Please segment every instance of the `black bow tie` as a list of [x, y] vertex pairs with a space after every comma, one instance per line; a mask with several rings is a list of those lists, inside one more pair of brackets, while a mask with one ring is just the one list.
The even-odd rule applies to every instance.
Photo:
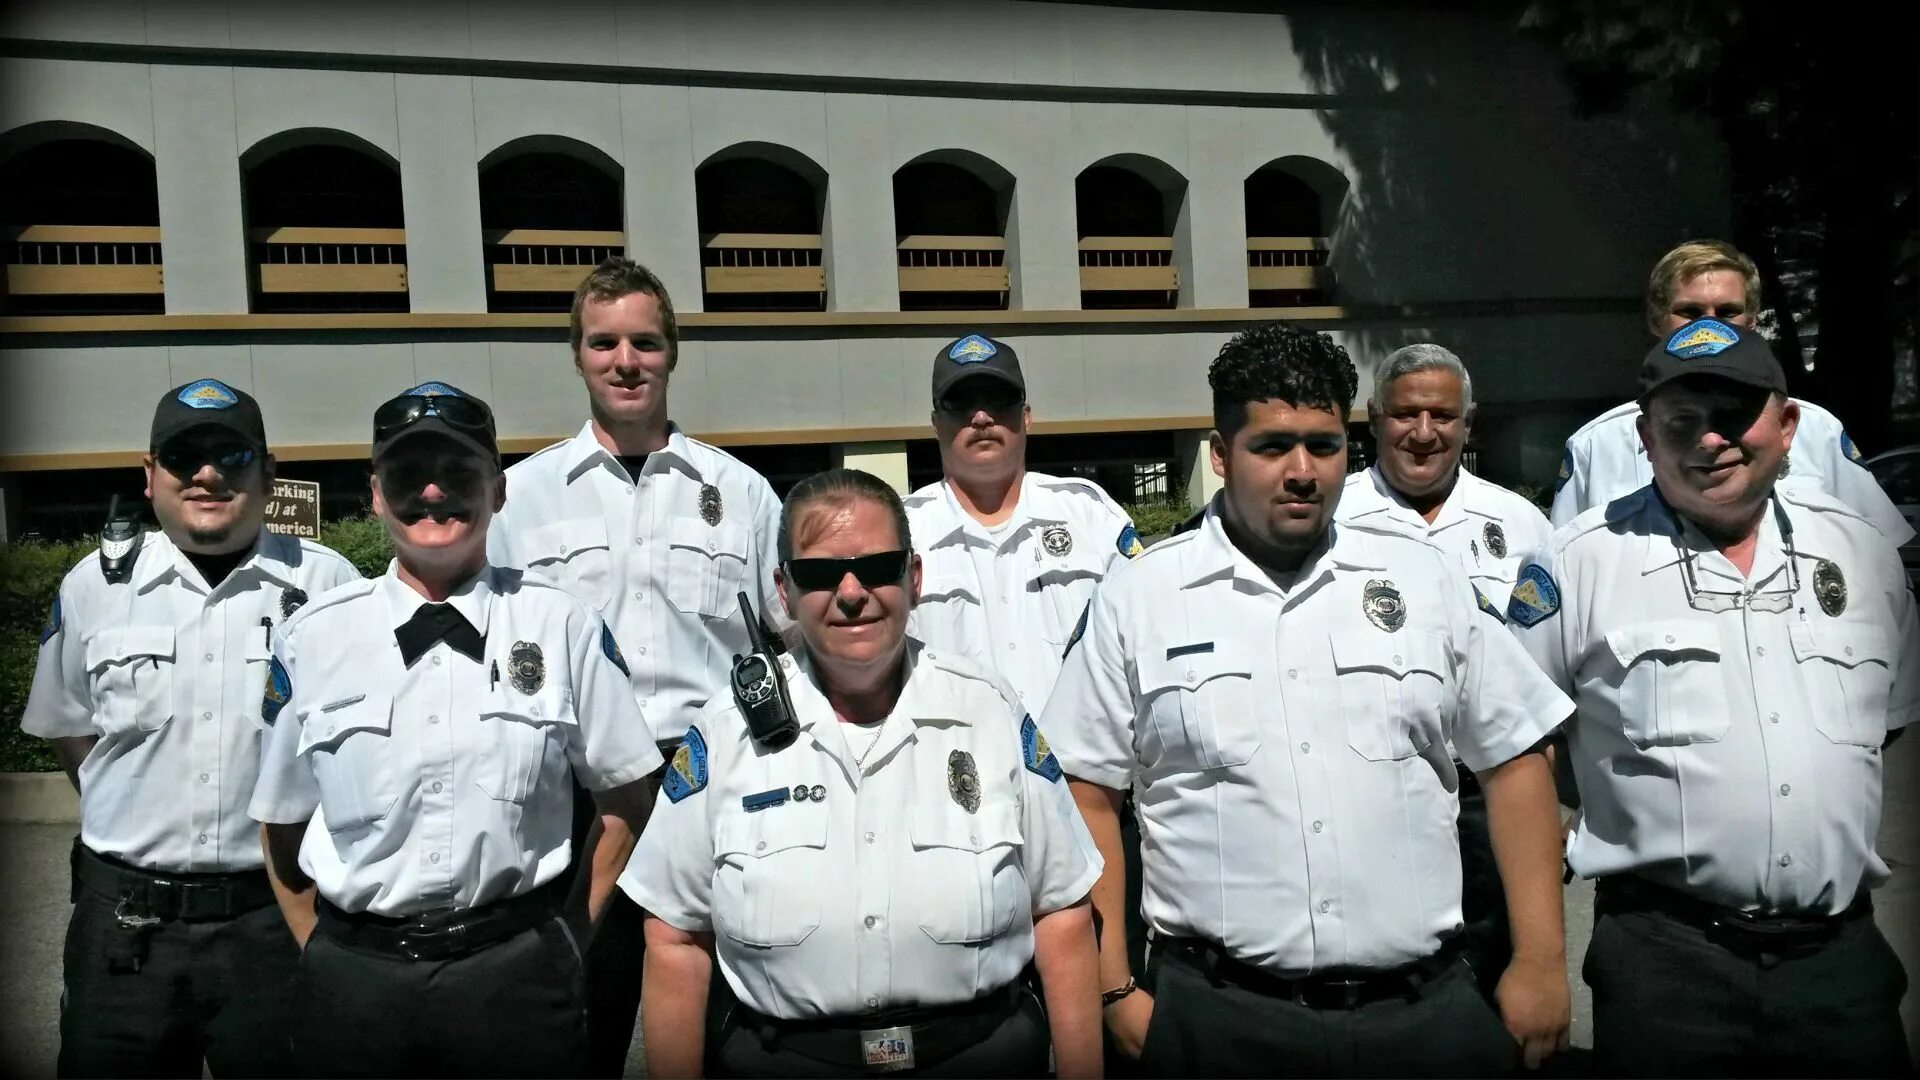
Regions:
[[450, 647], [478, 663], [483, 660], [484, 637], [452, 604], [422, 604], [410, 619], [395, 630], [395, 637], [401, 649], [405, 666], [409, 667], [437, 643], [444, 640]]

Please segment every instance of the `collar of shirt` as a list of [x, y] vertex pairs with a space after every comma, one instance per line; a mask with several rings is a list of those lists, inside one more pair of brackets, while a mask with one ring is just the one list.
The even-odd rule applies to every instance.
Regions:
[[[929, 692], [927, 684], [935, 668], [924, 660], [924, 644], [908, 637], [902, 662], [905, 670], [900, 696], [886, 719], [879, 737], [864, 757], [869, 768], [883, 760], [922, 726], [968, 724], [972, 722], [940, 695]], [[816, 668], [803, 647], [791, 654], [795, 667], [790, 684], [799, 729], [821, 750], [837, 758], [849, 774], [856, 776], [862, 771], [823, 690], [818, 686]]]
[[[593, 431], [593, 424], [590, 419], [569, 442], [565, 460], [565, 476], [569, 484], [589, 473], [595, 465], [608, 469], [617, 477], [626, 477], [626, 471], [615, 456], [600, 443]], [[689, 441], [676, 423], [669, 422], [667, 445], [649, 456], [647, 470], [678, 468], [696, 481], [706, 480], [689, 448]]]
[[[484, 638], [488, 631], [488, 618], [492, 599], [497, 591], [493, 579], [496, 569], [489, 565], [448, 596], [446, 602], [456, 609]], [[406, 623], [423, 604], [433, 603], [399, 578], [397, 572], [397, 560], [393, 560], [378, 586], [387, 604], [390, 615], [390, 627], [396, 629]]]
[[218, 587], [209, 587], [189, 558], [161, 531], [149, 533], [143, 543], [154, 546], [153, 558], [142, 557], [137, 564], [133, 583], [137, 593], [144, 593], [171, 576], [208, 595], [219, 591], [229, 583], [249, 575], [267, 578], [285, 588], [295, 587], [295, 574], [288, 558], [287, 547], [294, 542], [262, 528], [248, 557], [234, 568]]
[[947, 544], [976, 544], [998, 548], [1022, 535], [1027, 525], [1067, 524], [1065, 516], [1046, 513], [1045, 499], [1040, 496], [1034, 473], [1026, 471], [1023, 475], [1014, 511], [1007, 521], [1008, 529], [998, 538], [989, 535], [987, 528], [971, 516], [959, 503], [953, 491], [951, 482], [943, 478], [940, 484], [940, 505], [945, 511], [946, 532], [926, 543], [927, 550]]
[[1338, 571], [1383, 571], [1386, 567], [1362, 530], [1330, 523], [1326, 537], [1293, 577], [1293, 588], [1282, 591], [1271, 575], [1235, 546], [1225, 534], [1218, 496], [1210, 506], [1185, 563], [1184, 586], [1191, 587], [1222, 576], [1230, 576], [1257, 589], [1273, 592], [1288, 598], [1305, 595], [1316, 583]]
[[1681, 562], [1683, 546], [1693, 553], [1696, 576], [1710, 575], [1740, 590], [1760, 588], [1785, 568], [1785, 543], [1778, 527], [1775, 502], [1770, 501], [1761, 518], [1751, 573], [1743, 576], [1713, 541], [1709, 539], [1691, 522], [1681, 517], [1656, 495], [1646, 500], [1646, 539], [1642, 575], [1646, 576]]
[[1348, 516], [1354, 520], [1373, 514], [1385, 515], [1426, 533], [1438, 532], [1468, 521], [1468, 516], [1495, 521], [1500, 519], [1499, 512], [1482, 496], [1490, 486], [1462, 466], [1458, 467], [1454, 486], [1432, 523], [1428, 523], [1388, 482], [1377, 463], [1365, 470], [1366, 481], [1354, 483], [1352, 490], [1343, 493], [1343, 498], [1358, 496], [1362, 505]]

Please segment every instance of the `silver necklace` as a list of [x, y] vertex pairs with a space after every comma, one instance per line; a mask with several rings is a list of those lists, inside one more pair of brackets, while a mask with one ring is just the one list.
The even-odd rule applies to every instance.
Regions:
[[[874, 723], [874, 735], [864, 751], [856, 754], [856, 767], [864, 771], [866, 759], [872, 754], [884, 732], [884, 720]], [[853, 726], [860, 727], [865, 726], [857, 724]]]

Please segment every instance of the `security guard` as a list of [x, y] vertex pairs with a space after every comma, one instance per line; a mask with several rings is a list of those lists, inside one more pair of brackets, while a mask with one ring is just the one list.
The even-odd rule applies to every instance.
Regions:
[[[1345, 423], [1356, 380], [1346, 353], [1321, 334], [1269, 323], [1231, 338], [1212, 365], [1214, 468], [1226, 481], [1198, 530], [1166, 540], [1111, 576], [1095, 595], [1084, 637], [1073, 648], [1043, 719], [1096, 841], [1112, 867], [1117, 803], [1129, 789], [1140, 811], [1150, 958], [1143, 987], [1126, 965], [1117, 886], [1109, 872], [1096, 887], [1107, 1024], [1148, 1073], [1207, 1075], [1298, 1074], [1488, 1074], [1540, 1060], [1564, 1044], [1570, 1015], [1562, 933], [1558, 826], [1550, 767], [1535, 749], [1571, 708], [1484, 610], [1455, 562], [1408, 532], [1333, 523], [1346, 463]], [[1495, 1015], [1459, 956], [1460, 874], [1449, 741], [1481, 779], [1510, 912], [1516, 952], [1499, 985]]]
[[[643, 1024], [651, 1074], [717, 1076], [834, 1076], [910, 1070], [929, 1076], [1041, 1076], [1047, 1072], [1049, 1041], [1061, 1077], [1099, 1076], [1100, 1046], [1093, 925], [1087, 896], [1100, 868], [1046, 741], [1001, 680], [968, 658], [941, 652], [906, 635], [906, 622], [923, 575], [900, 498], [881, 480], [866, 473], [835, 469], [801, 482], [786, 501], [779, 537], [781, 595], [805, 648], [776, 660], [790, 706], [772, 719], [796, 725], [781, 731], [724, 699], [705, 709], [667, 773], [662, 802], [620, 884], [648, 912]], [[710, 1037], [702, 1023], [714, 955], [737, 1002]], [[1045, 988], [1045, 1015], [1020, 975], [1031, 959]], [[752, 681], [738, 700], [767, 701]]]
[[[508, 505], [490, 532], [489, 555], [496, 565], [522, 567], [559, 585], [600, 612], [615, 635], [631, 667], [633, 692], [645, 706], [663, 755], [670, 758], [693, 717], [724, 684], [731, 659], [749, 647], [735, 598], [744, 589], [765, 613], [775, 612], [771, 559], [780, 503], [763, 477], [724, 451], [688, 437], [668, 417], [668, 387], [678, 359], [677, 323], [667, 289], [647, 267], [618, 255], [601, 263], [576, 289], [568, 334], [575, 368], [586, 386], [590, 416], [576, 436], [545, 448], [507, 470]], [[616, 894], [589, 961], [588, 987], [593, 1076], [619, 1077], [624, 1071], [639, 1005], [642, 942], [639, 911]], [[577, 837], [588, 822], [576, 820]]]
[[1584, 807], [1566, 857], [1580, 875], [1597, 879], [1596, 923], [1583, 972], [1594, 992], [1595, 1050], [1606, 1075], [1908, 1075], [1910, 1067], [1898, 1009], [1907, 978], [1872, 919], [1869, 892], [1889, 875], [1873, 846], [1881, 809], [1882, 745], [1920, 714], [1920, 628], [1895, 550], [1858, 512], [1815, 490], [1775, 485], [1802, 411], [1786, 396], [1784, 374], [1764, 339], [1716, 319], [1686, 324], [1650, 353], [1641, 370], [1641, 434], [1649, 448], [1655, 483], [1578, 517], [1520, 577], [1509, 618], [1526, 649], [1579, 706], [1567, 740]]
[[[1475, 416], [1471, 377], [1457, 355], [1437, 344], [1414, 344], [1395, 351], [1376, 366], [1373, 393], [1367, 404], [1370, 428], [1378, 446], [1378, 460], [1368, 470], [1347, 476], [1336, 515], [1338, 521], [1362, 526], [1385, 521], [1417, 533], [1458, 561], [1480, 594], [1502, 611], [1521, 567], [1532, 554], [1544, 549], [1552, 531], [1544, 514], [1523, 496], [1483, 479], [1460, 466]], [[1492, 994], [1511, 954], [1504, 897], [1491, 846], [1484, 797], [1472, 770], [1459, 770], [1459, 826], [1467, 955], [1484, 992]]]
[[[1752, 329], [1761, 303], [1759, 274], [1751, 259], [1723, 241], [1698, 240], [1685, 243], [1668, 252], [1652, 270], [1646, 300], [1646, 324], [1655, 338], [1664, 338], [1692, 320], [1710, 316], [1743, 332]], [[1626, 402], [1596, 417], [1567, 440], [1550, 517], [1555, 527], [1564, 527], [1585, 511], [1636, 491], [1653, 481], [1652, 465], [1638, 434], [1639, 402]], [[1833, 413], [1812, 403], [1793, 398], [1800, 419], [1791, 466], [1783, 485], [1823, 493], [1854, 509], [1897, 547], [1913, 538], [1916, 532], [1860, 462], [1862, 455]]]
[[[293, 1034], [298, 1067], [307, 1075], [580, 1075], [587, 1066], [581, 951], [648, 809], [646, 777], [662, 762], [627, 684], [626, 663], [606, 626], [592, 611], [557, 588], [486, 562], [484, 537], [504, 495], [491, 412], [481, 400], [434, 381], [389, 400], [374, 415], [372, 504], [394, 542], [396, 558], [386, 575], [317, 597], [277, 634], [261, 712], [269, 729], [251, 812], [261, 823], [281, 909], [304, 949]], [[600, 818], [576, 857], [570, 837], [575, 777], [594, 794]], [[593, 873], [565, 874], [575, 857]]]
[[905, 500], [910, 522], [921, 543], [926, 585], [912, 619], [912, 634], [939, 650], [976, 656], [1004, 676], [1032, 713], [1042, 710], [1059, 671], [1064, 649], [1095, 588], [1112, 567], [1140, 553], [1142, 546], [1128, 515], [1097, 485], [1086, 479], [1055, 477], [1026, 470], [1026, 444], [1032, 416], [1019, 359], [1011, 345], [974, 333], [939, 348], [932, 361], [933, 422], [944, 478], [915, 492]]
[[58, 1071], [61, 1076], [199, 1076], [203, 1060], [214, 1076], [287, 1076], [288, 998], [296, 950], [273, 905], [254, 824], [245, 811], [258, 767], [257, 700], [268, 665], [267, 631], [317, 594], [359, 576], [348, 562], [317, 544], [268, 533], [262, 526], [274, 469], [258, 404], [250, 395], [219, 380], [203, 379], [167, 391], [156, 406], [145, 468], [147, 493], [162, 531], [115, 543], [83, 560], [63, 581], [42, 639], [22, 730], [51, 739], [81, 795], [81, 831], [73, 851], [73, 912], [68, 932]]

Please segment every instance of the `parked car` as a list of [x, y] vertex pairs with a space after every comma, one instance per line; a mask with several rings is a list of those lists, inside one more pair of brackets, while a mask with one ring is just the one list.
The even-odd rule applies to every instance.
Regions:
[[[1920, 443], [1886, 451], [1863, 462], [1909, 524], [1920, 532]], [[1916, 537], [1900, 550], [1911, 583], [1920, 592], [1920, 537]]]

